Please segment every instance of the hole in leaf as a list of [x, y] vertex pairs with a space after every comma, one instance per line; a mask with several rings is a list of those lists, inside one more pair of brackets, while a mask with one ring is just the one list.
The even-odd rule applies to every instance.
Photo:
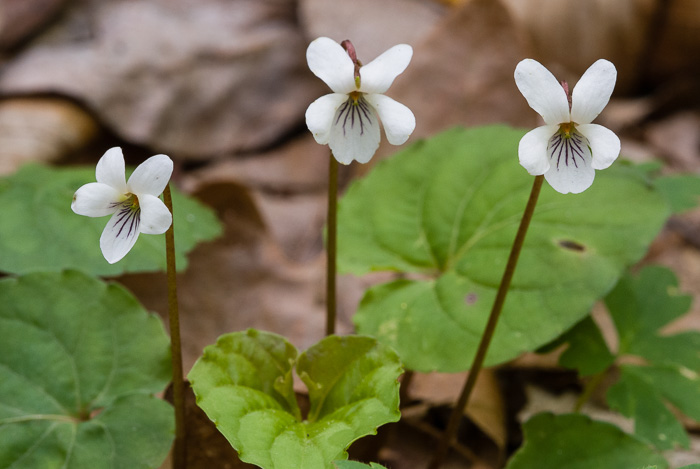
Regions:
[[574, 241], [570, 240], [560, 240], [558, 243], [562, 248], [578, 252], [585, 252], [587, 248], [583, 245]]

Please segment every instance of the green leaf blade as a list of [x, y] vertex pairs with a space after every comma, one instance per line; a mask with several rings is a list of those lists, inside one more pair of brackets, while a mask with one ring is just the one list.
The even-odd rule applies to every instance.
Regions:
[[585, 416], [578, 414], [556, 415], [546, 413], [536, 415], [523, 425], [525, 441], [523, 445], [508, 462], [506, 469], [558, 469], [562, 468], [573, 469], [612, 469], [645, 467], [651, 464], [665, 469], [669, 466], [663, 457], [651, 450], [646, 444], [623, 432], [612, 424], [592, 420]]
[[[8, 467], [13, 463], [23, 467], [62, 467], [67, 469], [96, 468], [137, 468], [156, 467], [165, 457], [172, 441], [174, 422], [171, 405], [149, 395], [163, 389], [170, 378], [169, 342], [160, 320], [143, 309], [133, 297], [120, 287], [103, 283], [78, 272], [69, 271], [62, 273], [39, 273], [0, 281], [0, 377], [0, 467]], [[110, 420], [108, 416], [117, 414], [123, 417]]]
[[[396, 354], [372, 338], [352, 336], [348, 337], [328, 337], [297, 357], [296, 350], [281, 337], [274, 334], [250, 330], [245, 333], [235, 333], [222, 336], [216, 345], [208, 347], [189, 375], [199, 405], [239, 453], [241, 459], [267, 469], [278, 468], [331, 469], [333, 460], [347, 458], [345, 449], [359, 437], [376, 432], [376, 427], [390, 421], [398, 421], [398, 377], [402, 370]], [[298, 374], [309, 387], [311, 410], [308, 420], [301, 421], [292, 386], [291, 371], [295, 361]], [[245, 361], [255, 365], [247, 367], [233, 366]], [[282, 400], [278, 394], [282, 388], [287, 393]], [[245, 360], [235, 360], [231, 356], [240, 356]]]
[[[359, 274], [383, 268], [428, 276], [422, 298], [411, 296], [421, 288], [415, 286], [405, 290], [411, 299], [401, 301], [395, 287], [371, 289], [354, 318], [359, 333], [374, 336], [396, 348], [407, 367], [414, 370], [452, 372], [468, 369], [490, 311], [533, 180], [517, 163], [517, 146], [524, 132], [501, 126], [451, 130], [412, 147], [377, 165], [370, 175], [353, 186], [341, 202], [339, 212], [339, 269]], [[644, 173], [623, 165], [597, 173], [595, 184], [583, 194], [564, 196], [544, 186], [487, 360], [488, 365], [500, 363], [549, 342], [582, 319], [596, 301], [611, 290], [625, 267], [641, 258], [668, 215], [667, 201], [648, 182]], [[451, 343], [460, 343], [454, 351], [440, 345], [445, 337]]]

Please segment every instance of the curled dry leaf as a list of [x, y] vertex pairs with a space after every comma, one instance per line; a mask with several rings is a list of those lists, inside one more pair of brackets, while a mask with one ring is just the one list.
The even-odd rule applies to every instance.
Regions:
[[295, 6], [293, 2], [274, 0], [156, 0], [145, 2], [114, 0], [95, 2], [75, 2], [59, 23], [8, 64], [0, 80], [0, 93], [55, 92], [67, 94], [88, 104], [91, 109], [123, 138], [172, 155], [195, 158], [228, 151], [249, 150], [269, 145], [303, 122], [304, 109], [321, 93], [321, 85], [307, 69], [304, 52], [306, 44], [295, 23]]
[[22, 42], [29, 36], [33, 34], [42, 26], [54, 18], [61, 9], [67, 2], [67, 0], [3, 0], [0, 4], [0, 50], [5, 51], [13, 48]]
[[91, 116], [78, 106], [67, 100], [55, 98], [16, 98], [0, 101], [0, 174], [9, 174], [18, 169], [22, 164], [33, 161], [40, 162], [54, 161], [84, 146], [96, 135], [98, 127]]
[[579, 76], [599, 58], [606, 58], [615, 64], [618, 71], [617, 93], [632, 89], [639, 79], [637, 74], [645, 53], [651, 25], [659, 0], [592, 0], [584, 2], [576, 0], [502, 0], [514, 17], [518, 25], [525, 30], [532, 45], [533, 57], [552, 70], [555, 76], [565, 79], [564, 75]]
[[477, 125], [498, 122], [505, 122], [518, 125], [531, 125], [535, 123], [527, 105], [520, 95], [513, 81], [513, 71], [516, 65], [526, 54], [523, 42], [509, 14], [499, 1], [485, 0], [473, 0], [444, 18], [437, 24], [423, 43], [416, 45], [413, 59], [409, 67], [393, 85], [389, 95], [408, 106], [419, 117], [413, 138], [427, 136], [455, 125]]

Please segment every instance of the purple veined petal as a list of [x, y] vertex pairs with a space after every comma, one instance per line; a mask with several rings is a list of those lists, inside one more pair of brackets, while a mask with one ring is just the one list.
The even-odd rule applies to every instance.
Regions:
[[400, 145], [406, 142], [415, 128], [416, 122], [413, 114], [408, 107], [386, 96], [379, 94], [370, 94], [363, 97], [377, 112], [382, 123], [389, 143], [396, 145]]
[[590, 66], [575, 86], [572, 93], [572, 97], [571, 120], [579, 124], [589, 124], [596, 118], [607, 104], [613, 91], [616, 82], [617, 72], [613, 64], [607, 60], [601, 59]]
[[546, 125], [534, 129], [527, 133], [519, 142], [518, 154], [520, 164], [532, 175], [541, 175], [546, 173], [550, 167], [550, 163], [547, 151], [550, 139], [558, 130], [558, 125]]
[[313, 73], [327, 84], [334, 93], [346, 94], [357, 89], [354, 76], [355, 66], [352, 60], [340, 44], [327, 37], [320, 37], [310, 43], [306, 55], [309, 68]]
[[361, 82], [360, 91], [365, 93], [374, 94], [381, 94], [387, 91], [397, 76], [405, 70], [410, 62], [414, 50], [408, 44], [399, 44], [389, 49], [369, 63], [360, 68], [360, 74]]
[[168, 230], [172, 223], [172, 215], [162, 200], [154, 196], [146, 194], [139, 197], [140, 211], [141, 209], [140, 220], [140, 231], [145, 234], [161, 234]]
[[592, 164], [594, 169], [599, 170], [606, 169], [616, 160], [620, 153], [621, 147], [620, 141], [616, 134], [610, 130], [598, 124], [587, 124], [577, 126], [577, 130], [587, 138], [591, 149], [592, 157]]
[[330, 135], [329, 144], [335, 158], [342, 164], [349, 164], [355, 159], [362, 164], [368, 162], [377, 150], [380, 140], [380, 133], [378, 117], [375, 110], [362, 98], [355, 103], [351, 98], [339, 107], [335, 115]]
[[130, 177], [127, 183], [127, 191], [140, 196], [144, 194], [148, 194], [156, 196], [160, 195], [169, 181], [173, 168], [173, 162], [167, 155], [159, 154], [149, 158], [136, 168]]
[[138, 237], [140, 230], [140, 210], [132, 208], [130, 204], [126, 203], [121, 205], [111, 218], [104, 230], [100, 239], [100, 247], [105, 258], [110, 264], [112, 264], [122, 259], [131, 249], [134, 245]]
[[105, 153], [98, 162], [96, 168], [96, 179], [98, 183], [101, 183], [112, 187], [121, 193], [126, 193], [125, 163], [122, 151], [120, 147], [113, 147], [105, 152]]
[[541, 115], [547, 125], [569, 122], [570, 118], [568, 99], [562, 86], [552, 74], [540, 63], [532, 59], [525, 59], [516, 66], [514, 76], [517, 87], [526, 99], [531, 108]]
[[582, 134], [575, 132], [568, 138], [557, 132], [550, 140], [547, 149], [550, 165], [549, 170], [544, 173], [546, 181], [557, 191], [563, 194], [572, 193], [581, 193], [592, 185], [595, 175], [595, 171], [592, 165], [592, 159], [587, 140]]
[[127, 198], [113, 187], [106, 184], [96, 182], [86, 184], [79, 188], [74, 195], [71, 205], [72, 210], [77, 214], [92, 217], [102, 217], [114, 213], [117, 209], [117, 205]]
[[334, 93], [320, 97], [308, 107], [305, 116], [307, 126], [313, 135], [317, 143], [324, 145], [329, 143], [331, 129], [337, 109], [346, 101], [350, 98], [345, 94]]

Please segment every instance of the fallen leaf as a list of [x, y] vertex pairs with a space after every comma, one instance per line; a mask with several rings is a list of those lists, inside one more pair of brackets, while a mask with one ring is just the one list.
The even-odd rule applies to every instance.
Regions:
[[77, 105], [67, 100], [58, 98], [15, 98], [0, 101], [0, 174], [11, 174], [22, 165], [29, 162], [50, 162], [55, 161], [83, 147], [97, 134], [98, 126], [91, 116]]
[[187, 0], [156, 0], [145, 2], [114, 0], [101, 2], [75, 2], [58, 23], [5, 66], [0, 82], [2, 94], [48, 92], [66, 94], [86, 103], [105, 123], [124, 139], [165, 152], [174, 157], [201, 158], [208, 155], [266, 147], [300, 125], [307, 105], [321, 94], [324, 85], [309, 72], [305, 59], [306, 42], [295, 23], [295, 6], [293, 2], [274, 0], [204, 0], [194, 3]]

